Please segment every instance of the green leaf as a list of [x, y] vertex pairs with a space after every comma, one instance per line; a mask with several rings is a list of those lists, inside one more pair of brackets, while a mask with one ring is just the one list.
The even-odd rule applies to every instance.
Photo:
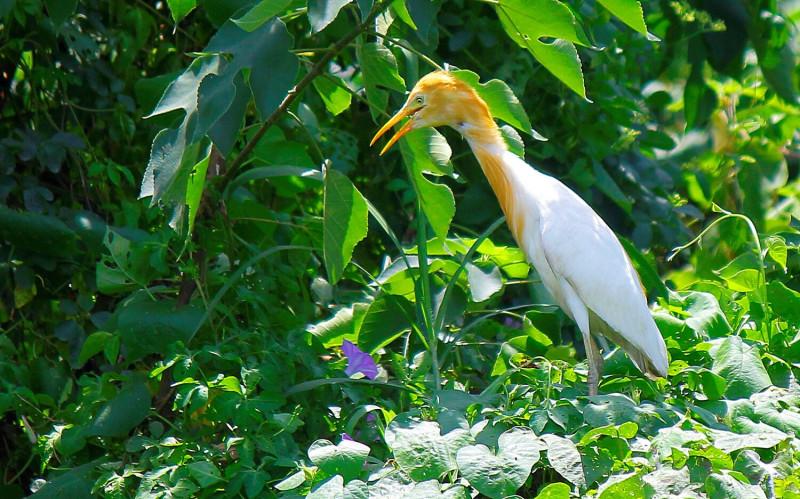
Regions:
[[334, 169], [326, 168], [324, 175], [324, 200], [323, 245], [325, 263], [331, 284], [336, 283], [342, 276], [344, 269], [351, 260], [354, 248], [367, 234], [368, 211], [365, 199], [346, 176]]
[[219, 469], [210, 461], [203, 460], [190, 463], [187, 466], [189, 473], [201, 487], [206, 488], [211, 486], [221, 481], [222, 479]]
[[177, 23], [187, 16], [196, 6], [196, 0], [167, 0], [168, 5], [174, 22]]
[[262, 0], [240, 17], [232, 21], [247, 32], [252, 32], [278, 14], [284, 11], [292, 0]]
[[[582, 29], [569, 7], [556, 0], [499, 0], [496, 5], [497, 14], [508, 36], [520, 46], [530, 51], [533, 56], [554, 75], [580, 96], [586, 98], [581, 63], [574, 44], [591, 46]], [[555, 38], [551, 43], [542, 42], [541, 38]]]
[[483, 84], [479, 84], [479, 77], [475, 72], [464, 70], [457, 70], [449, 73], [459, 80], [471, 86], [487, 104], [492, 116], [505, 122], [524, 133], [532, 136], [538, 140], [547, 140], [533, 129], [524, 108], [508, 85], [501, 80], [493, 79]]
[[568, 484], [561, 482], [547, 484], [544, 488], [543, 487], [535, 499], [569, 499], [571, 489]]
[[17, 248], [55, 257], [61, 257], [75, 254], [79, 251], [76, 244], [77, 234], [59, 219], [53, 216], [44, 215], [28, 212], [19, 212], [0, 205], [0, 238]]
[[190, 340], [203, 314], [203, 310], [199, 307], [191, 305], [175, 309], [176, 302], [172, 300], [166, 300], [153, 301], [147, 297], [130, 302], [119, 308], [103, 327], [110, 332], [118, 332], [125, 347], [127, 360], [131, 362], [153, 353], [164, 353], [172, 343], [178, 341], [186, 342]]
[[312, 33], [316, 33], [322, 30], [330, 24], [337, 16], [340, 10], [352, 0], [309, 0], [308, 5], [308, 18], [312, 28]]
[[595, 182], [599, 189], [617, 204], [621, 208], [630, 215], [633, 203], [625, 194], [613, 179], [606, 171], [599, 161], [593, 161], [593, 169], [595, 176]]
[[547, 459], [551, 466], [564, 478], [573, 484], [582, 488], [586, 486], [586, 480], [584, 474], [580, 453], [573, 442], [563, 437], [552, 434], [546, 434], [539, 437], [547, 443]]
[[356, 47], [356, 54], [361, 68], [367, 99], [372, 105], [370, 110], [373, 118], [377, 118], [388, 105], [388, 92], [384, 89], [390, 89], [405, 93], [406, 87], [405, 83], [398, 73], [397, 61], [391, 51], [385, 46], [375, 43], [359, 43]]
[[714, 345], [709, 353], [713, 360], [711, 371], [727, 380], [728, 386], [725, 394], [728, 399], [746, 398], [770, 386], [772, 382], [761, 360], [756, 347], [746, 345], [739, 336], [730, 336]]
[[433, 129], [424, 129], [408, 133], [400, 142], [401, 153], [425, 214], [437, 237], [442, 240], [446, 239], [451, 222], [455, 214], [455, 200], [452, 192], [447, 185], [433, 183], [424, 176], [422, 172], [428, 172], [436, 174], [451, 174], [452, 170], [448, 162], [451, 151], [443, 137]]
[[708, 495], [708, 499], [733, 499], [737, 498], [746, 499], [766, 499], [764, 492], [758, 485], [752, 485], [748, 483], [744, 483], [730, 474], [711, 473], [705, 481], [705, 491]]
[[318, 338], [324, 347], [328, 348], [341, 345], [344, 339], [349, 340], [360, 345], [358, 337], [365, 315], [369, 307], [367, 303], [360, 303], [356, 302], [352, 306], [341, 308], [330, 318], [313, 325], [309, 326], [308, 331], [313, 335]]
[[98, 331], [89, 335], [83, 343], [78, 361], [78, 365], [83, 365], [88, 359], [104, 350], [108, 342], [117, 337], [116, 336], [104, 331]]
[[767, 286], [767, 292], [771, 309], [775, 313], [788, 321], [796, 324], [800, 322], [800, 293], [789, 288], [781, 282], [776, 280], [770, 282]]
[[440, 475], [457, 469], [456, 454], [461, 447], [472, 444], [473, 438], [467, 430], [462, 428], [456, 428], [443, 435], [439, 424], [434, 421], [421, 420], [417, 414], [411, 413], [405, 413], [397, 416], [387, 427], [385, 434], [386, 442], [393, 452], [398, 466], [417, 482], [430, 479], [437, 479]]
[[503, 281], [498, 267], [492, 264], [482, 264], [479, 266], [468, 261], [466, 268], [471, 293], [473, 301], [478, 302], [482, 302], [490, 298], [503, 289]]
[[75, 12], [77, 5], [77, 0], [45, 0], [45, 4], [49, 16], [56, 27], [60, 26], [68, 18]]
[[237, 73], [246, 68], [250, 70], [249, 83], [259, 115], [264, 119], [278, 107], [294, 83], [299, 70], [299, 58], [289, 51], [294, 47], [294, 41], [282, 20], [275, 18], [251, 32], [247, 32], [232, 22], [225, 23], [210, 41], [204, 52], [230, 53], [234, 58], [225, 72], [226, 77], [232, 80]]
[[344, 439], [339, 444], [335, 445], [327, 440], [316, 440], [310, 447], [308, 453], [310, 460], [323, 471], [331, 475], [341, 474], [348, 482], [358, 476], [370, 452], [370, 448], [367, 446], [358, 442]]
[[513, 494], [524, 484], [531, 472], [532, 467], [540, 458], [537, 446], [537, 439], [533, 431], [526, 427], [516, 427], [499, 436], [496, 454], [492, 452], [488, 447], [482, 444], [463, 447], [459, 449], [456, 458], [459, 470], [475, 489], [491, 498], [501, 498]]
[[641, 5], [638, 0], [596, 0], [603, 6], [627, 25], [636, 31], [644, 35], [648, 34]]
[[193, 232], [194, 224], [197, 215], [205, 184], [207, 170], [211, 156], [211, 152], [209, 149], [209, 154], [195, 166], [193, 171], [189, 178], [187, 185], [186, 202], [189, 211], [188, 218], [188, 227], [187, 236]]
[[684, 310], [690, 315], [684, 322], [698, 333], [712, 337], [719, 337], [729, 335], [732, 329], [716, 298], [709, 293], [699, 292], [692, 292], [686, 294], [683, 298]]
[[358, 333], [358, 341], [356, 342], [360, 349], [368, 353], [372, 353], [388, 344], [411, 328], [411, 322], [415, 317], [413, 306], [408, 300], [401, 296], [393, 295], [383, 295], [370, 304]]
[[351, 93], [343, 88], [345, 84], [339, 77], [324, 75], [313, 80], [313, 85], [322, 99], [327, 109], [335, 116], [348, 109], [351, 103]]
[[124, 388], [106, 404], [103, 408], [92, 420], [86, 431], [86, 436], [118, 437], [126, 435], [150, 414], [151, 397], [147, 387], [144, 383], [136, 381]]
[[612, 499], [624, 497], [634, 499], [648, 499], [649, 497], [645, 492], [640, 473], [631, 473], [612, 476], [608, 481], [599, 488], [598, 499]]

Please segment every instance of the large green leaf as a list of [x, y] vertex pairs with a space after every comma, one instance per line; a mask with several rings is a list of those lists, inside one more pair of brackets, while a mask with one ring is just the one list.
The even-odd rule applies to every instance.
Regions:
[[796, 324], [800, 322], [800, 293], [787, 287], [786, 285], [779, 281], [772, 281], [767, 286], [767, 290], [770, 306], [774, 312], [788, 321]]
[[729, 336], [713, 346], [709, 353], [713, 359], [712, 371], [727, 380], [728, 386], [725, 396], [730, 399], [745, 398], [766, 388], [772, 384], [769, 376], [761, 360], [756, 347], [745, 344], [740, 336]]
[[345, 267], [350, 262], [354, 248], [367, 234], [368, 209], [365, 199], [345, 175], [331, 168], [326, 168], [324, 176], [324, 200], [323, 245], [325, 262], [331, 284], [336, 283], [341, 277]]
[[524, 484], [531, 472], [532, 466], [540, 459], [536, 437], [529, 427], [516, 427], [502, 434], [498, 439], [497, 450], [494, 454], [489, 448], [482, 444], [463, 447], [459, 450], [456, 458], [459, 470], [470, 483], [474, 487], [483, 494], [491, 498], [502, 498], [513, 494]]
[[436, 479], [443, 474], [457, 469], [456, 454], [460, 448], [472, 444], [473, 438], [467, 430], [462, 428], [453, 429], [442, 436], [439, 423], [420, 419], [418, 415], [411, 413], [404, 413], [396, 417], [386, 428], [385, 439], [392, 451], [399, 467], [417, 482], [429, 479]]
[[249, 69], [249, 85], [253, 95], [256, 107], [263, 120], [278, 107], [295, 81], [299, 68], [299, 58], [289, 51], [294, 47], [294, 40], [281, 20], [274, 18], [252, 32], [247, 32], [231, 21], [224, 24], [203, 51], [232, 54], [233, 58], [225, 72], [226, 77], [231, 80], [240, 70]]
[[570, 440], [557, 435], [548, 434], [540, 436], [547, 444], [547, 458], [551, 466], [564, 478], [573, 484], [579, 487], [585, 487], [586, 483], [580, 453], [574, 443]]
[[401, 153], [420, 201], [423, 210], [436, 236], [442, 240], [446, 239], [452, 219], [455, 214], [455, 202], [452, 191], [447, 185], [435, 183], [427, 179], [423, 173], [446, 174], [452, 174], [452, 167], [448, 164], [451, 150], [442, 136], [434, 130], [429, 128], [412, 132], [406, 135], [400, 142]]
[[392, 295], [383, 295], [370, 304], [359, 331], [357, 343], [362, 350], [368, 353], [373, 353], [378, 349], [388, 344], [409, 329], [415, 316], [412, 304], [402, 296]]
[[[496, 4], [497, 13], [502, 25], [509, 37], [522, 47], [530, 51], [533, 56], [554, 75], [580, 96], [586, 97], [580, 59], [574, 44], [585, 46], [592, 46], [571, 10], [564, 4], [556, 0], [499, 0]], [[550, 38], [555, 39], [550, 43], [544, 42], [541, 38]]]
[[335, 445], [327, 440], [318, 440], [313, 443], [309, 449], [308, 454], [311, 461], [323, 471], [331, 475], [341, 474], [348, 481], [356, 478], [359, 474], [370, 452], [370, 448], [367, 446], [358, 442], [344, 439], [339, 444]]
[[390, 89], [405, 93], [406, 87], [405, 83], [398, 73], [397, 61], [391, 51], [383, 45], [375, 43], [359, 43], [356, 48], [356, 53], [361, 69], [367, 98], [372, 105], [370, 110], [373, 118], [377, 118], [388, 105], [388, 93], [386, 89]]
[[127, 434], [150, 414], [151, 399], [149, 391], [145, 384], [137, 381], [124, 388], [106, 404], [102, 410], [94, 417], [84, 435], [107, 437], [123, 436]]
[[77, 237], [76, 233], [56, 217], [27, 212], [18, 212], [0, 205], [0, 238], [18, 248], [56, 257], [63, 257], [77, 253], [78, 249], [76, 245]]

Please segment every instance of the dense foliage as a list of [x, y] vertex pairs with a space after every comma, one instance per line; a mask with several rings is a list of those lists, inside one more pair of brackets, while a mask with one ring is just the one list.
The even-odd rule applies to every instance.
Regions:
[[[400, 0], [139, 0], [9, 0], [0, 2], [0, 444], [1, 497], [368, 497], [670, 497], [800, 497], [800, 211], [800, 124], [797, 1], [755, 0]], [[485, 96], [512, 150], [577, 190], [617, 232], [641, 276], [671, 358], [669, 378], [650, 381], [608, 343], [600, 396], [588, 397], [581, 335], [551, 300], [502, 223], [502, 213], [466, 144], [451, 130], [413, 132], [384, 157], [368, 143], [420, 76], [446, 65]]]

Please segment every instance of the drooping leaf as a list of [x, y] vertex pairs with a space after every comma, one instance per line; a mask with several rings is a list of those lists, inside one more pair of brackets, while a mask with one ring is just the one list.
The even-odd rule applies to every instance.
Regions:
[[[591, 45], [571, 10], [565, 5], [557, 0], [500, 0], [496, 5], [497, 14], [508, 36], [520, 46], [530, 51], [533, 56], [554, 75], [580, 96], [586, 98], [580, 59], [574, 44], [585, 46]], [[541, 38], [554, 38], [551, 43], [543, 42]]]
[[517, 129], [539, 140], [547, 140], [533, 129], [525, 109], [505, 82], [497, 79], [493, 79], [483, 84], [479, 83], [479, 77], [475, 72], [464, 70], [451, 71], [454, 77], [461, 81], [470, 85], [487, 104], [492, 116], [505, 122]]
[[257, 110], [263, 120], [277, 108], [293, 85], [299, 69], [299, 58], [289, 51], [294, 47], [294, 41], [281, 19], [274, 18], [251, 32], [247, 32], [231, 21], [223, 25], [204, 50], [206, 52], [216, 52], [232, 54], [233, 58], [225, 72], [226, 77], [232, 80], [237, 73], [246, 68], [250, 69], [249, 83]]
[[313, 85], [322, 99], [326, 107], [334, 116], [338, 115], [348, 108], [351, 102], [351, 94], [342, 87], [346, 84], [339, 78], [334, 76], [327, 77], [321, 76], [313, 80]]
[[366, 352], [374, 352], [378, 349], [388, 344], [402, 334], [411, 327], [411, 321], [414, 317], [413, 305], [402, 296], [392, 295], [383, 295], [370, 304], [358, 334], [358, 343]]
[[292, 0], [262, 0], [239, 18], [232, 20], [241, 28], [249, 32], [253, 31], [276, 15], [284, 11]]
[[331, 23], [336, 17], [341, 9], [352, 0], [310, 0], [308, 3], [308, 17], [314, 33], [321, 31]]
[[330, 282], [335, 283], [340, 279], [345, 268], [352, 258], [353, 248], [367, 235], [367, 225], [368, 211], [365, 199], [346, 176], [334, 169], [326, 168], [324, 176], [324, 200], [323, 245], [325, 262]]
[[388, 103], [388, 92], [384, 89], [391, 89], [403, 93], [406, 89], [405, 81], [398, 74], [397, 62], [391, 51], [383, 45], [375, 43], [361, 43], [356, 46], [356, 53], [362, 72], [367, 98], [374, 108], [371, 105], [371, 112], [374, 119], [381, 115], [379, 110], [386, 109]]
[[167, 0], [171, 15], [175, 23], [179, 22], [189, 14], [196, 6], [196, 0]]
[[424, 129], [409, 133], [399, 142], [402, 156], [410, 175], [424, 212], [437, 237], [442, 240], [446, 239], [452, 219], [455, 214], [455, 202], [452, 191], [447, 185], [434, 183], [426, 178], [423, 172], [430, 172], [440, 174], [451, 174], [452, 170], [448, 163], [451, 151], [443, 137], [433, 129]]
[[627, 25], [636, 31], [644, 35], [648, 34], [641, 5], [638, 0], [598, 0], [599, 3]]

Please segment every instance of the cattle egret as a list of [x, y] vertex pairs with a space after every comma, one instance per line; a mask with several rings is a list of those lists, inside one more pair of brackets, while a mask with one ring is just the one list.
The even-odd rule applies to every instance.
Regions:
[[486, 104], [470, 86], [444, 71], [436, 71], [425, 76], [416, 84], [403, 107], [377, 132], [370, 145], [405, 117], [410, 118], [391, 138], [380, 153], [385, 153], [397, 140], [410, 131], [427, 127], [451, 126], [464, 137], [473, 151], [501, 206], [512, 234], [530, 262], [538, 272], [544, 285], [558, 304], [577, 325], [582, 334], [588, 361], [589, 395], [597, 395], [603, 360], [592, 334], [602, 335], [623, 348], [640, 371], [652, 378], [667, 375], [668, 361], [665, 343], [651, 315], [636, 270], [613, 232], [585, 201], [559, 181], [536, 170], [509, 150]]

